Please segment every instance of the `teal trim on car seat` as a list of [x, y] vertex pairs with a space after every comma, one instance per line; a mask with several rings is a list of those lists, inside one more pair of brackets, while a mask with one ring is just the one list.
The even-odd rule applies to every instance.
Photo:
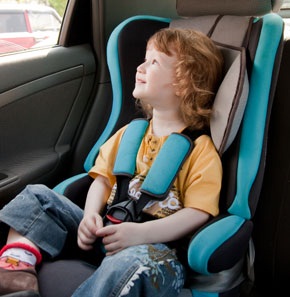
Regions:
[[189, 265], [193, 270], [197, 272], [205, 275], [209, 275], [208, 267], [208, 263], [210, 258], [216, 249], [222, 245], [223, 243], [234, 235], [238, 233], [238, 231], [244, 223], [245, 219], [235, 215], [232, 215], [221, 219], [213, 224], [208, 226], [196, 235], [194, 239], [190, 244], [188, 250], [188, 261]]
[[238, 161], [237, 184], [237, 192], [233, 203], [229, 209], [229, 213], [239, 215], [247, 219], [251, 219], [251, 214], [248, 202], [248, 198], [258, 170], [262, 151], [265, 125], [267, 113], [269, 95], [270, 91], [272, 76], [276, 53], [282, 36], [283, 28], [283, 20], [279, 15], [273, 14], [268, 14], [263, 17], [263, 24], [254, 62], [251, 77], [248, 103], [246, 107], [242, 129], [239, 158]]
[[110, 37], [108, 41], [107, 50], [107, 60], [110, 73], [112, 85], [113, 95], [112, 109], [110, 117], [106, 126], [104, 130], [98, 140], [93, 147], [87, 157], [84, 164], [84, 169], [88, 172], [94, 164], [97, 155], [99, 151], [100, 146], [108, 139], [112, 132], [119, 117], [122, 105], [122, 84], [120, 71], [118, 49], [118, 39], [120, 32], [124, 26], [133, 21], [141, 19], [148, 20], [153, 20], [165, 22], [169, 23], [172, 19], [167, 18], [143, 15], [139, 15], [127, 19], [121, 23], [115, 28]]
[[67, 179], [60, 183], [52, 189], [55, 191], [60, 194], [64, 194], [65, 190], [67, 187], [69, 185], [83, 177], [88, 175], [88, 173], [81, 173], [83, 174], [79, 174]]
[[203, 292], [196, 290], [192, 290], [191, 293], [192, 291], [192, 296], [197, 297], [218, 297], [219, 295], [219, 293], [215, 293]]

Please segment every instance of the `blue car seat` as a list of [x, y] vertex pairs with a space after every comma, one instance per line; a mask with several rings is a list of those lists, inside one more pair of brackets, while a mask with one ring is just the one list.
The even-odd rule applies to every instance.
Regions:
[[[203, 32], [212, 38], [221, 49], [225, 59], [224, 76], [215, 100], [213, 116], [211, 122], [211, 134], [216, 147], [222, 158], [224, 174], [220, 205], [221, 213], [195, 233], [188, 248], [189, 266], [193, 269], [186, 286], [180, 296], [238, 296], [244, 284], [253, 282], [253, 272], [254, 247], [251, 240], [253, 225], [253, 218], [259, 198], [264, 172], [269, 118], [276, 82], [276, 74], [279, 66], [283, 33], [283, 20], [272, 10], [280, 8], [274, 1], [246, 0], [242, 1], [206, 0], [202, 1], [177, 0], [176, 5], [179, 18], [173, 19], [151, 16], [135, 16], [123, 21], [112, 33], [107, 45], [107, 58], [111, 79], [113, 94], [112, 112], [106, 127], [87, 157], [84, 166], [85, 172], [69, 179], [53, 188], [68, 197], [79, 205], [83, 206], [87, 189], [92, 180], [87, 173], [93, 165], [101, 145], [121, 126], [139, 115], [133, 108], [132, 93], [136, 68], [144, 58], [146, 40], [156, 31], [167, 26], [196, 29]], [[70, 296], [71, 292], [89, 275], [94, 271], [94, 267], [81, 261], [74, 259], [44, 263], [39, 273], [41, 296]], [[64, 284], [56, 286], [59, 276], [64, 274], [71, 277]]]

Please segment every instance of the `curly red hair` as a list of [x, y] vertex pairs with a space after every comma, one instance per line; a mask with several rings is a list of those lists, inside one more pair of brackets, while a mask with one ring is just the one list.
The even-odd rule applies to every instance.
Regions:
[[[196, 129], [203, 129], [209, 127], [209, 121], [212, 111], [212, 107], [216, 91], [222, 75], [223, 59], [221, 52], [211, 39], [201, 32], [187, 29], [182, 29], [166, 28], [155, 33], [148, 41], [148, 45], [153, 45], [157, 50], [162, 52], [169, 56], [175, 53], [177, 57], [177, 62], [175, 71], [176, 79], [175, 85], [176, 92], [181, 99], [181, 110], [184, 121], [189, 128]], [[152, 117], [152, 107], [140, 101], [142, 109], [149, 118]]]

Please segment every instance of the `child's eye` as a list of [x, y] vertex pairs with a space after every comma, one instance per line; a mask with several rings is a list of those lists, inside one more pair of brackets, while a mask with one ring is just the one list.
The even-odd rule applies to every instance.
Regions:
[[155, 58], [152, 62], [152, 64], [158, 64], [158, 62]]

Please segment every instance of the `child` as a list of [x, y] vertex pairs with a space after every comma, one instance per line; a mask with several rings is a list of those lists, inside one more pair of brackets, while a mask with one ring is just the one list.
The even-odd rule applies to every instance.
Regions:
[[[112, 173], [115, 159], [119, 144], [126, 127], [123, 127], [102, 146], [94, 167], [89, 171], [94, 180], [88, 192], [84, 211], [65, 198], [42, 185], [29, 185], [14, 199], [0, 211], [0, 220], [10, 227], [6, 244], [0, 252], [0, 295], [20, 291], [38, 291], [35, 266], [41, 262], [42, 255], [47, 254], [52, 257], [59, 255], [67, 243], [67, 236], [77, 234], [77, 243], [82, 250], [89, 251], [95, 246], [97, 239], [101, 239], [105, 253], [101, 263], [92, 276], [88, 279], [74, 292], [73, 296], [169, 296], [177, 296], [184, 284], [185, 276], [185, 267], [178, 258], [170, 243], [189, 236], [212, 216], [217, 216], [222, 174], [221, 161], [209, 136], [203, 134], [195, 140], [195, 146], [183, 165], [176, 178], [168, 196], [164, 201], [151, 203], [145, 207], [144, 213], [157, 219], [143, 222], [128, 222], [103, 226], [102, 214], [107, 203], [114, 197], [116, 177]], [[163, 29], [152, 36], [148, 42], [144, 61], [137, 69], [135, 87], [133, 94], [151, 121], [138, 152], [136, 162], [136, 174], [130, 182], [128, 194], [131, 199], [137, 199], [142, 182], [164, 142], [172, 132], [180, 132], [187, 128], [194, 130], [208, 129], [214, 96], [222, 71], [222, 58], [220, 52], [209, 38], [202, 34], [191, 30], [171, 29]], [[18, 283], [13, 282], [17, 277]]]

